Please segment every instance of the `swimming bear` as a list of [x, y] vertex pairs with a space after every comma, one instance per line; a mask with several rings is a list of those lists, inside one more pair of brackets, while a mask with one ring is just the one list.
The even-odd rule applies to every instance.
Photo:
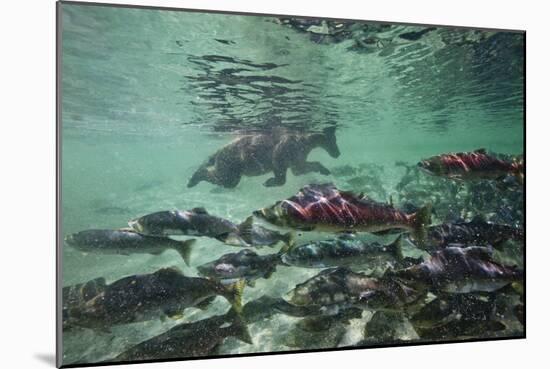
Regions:
[[273, 171], [274, 177], [270, 178], [263, 184], [268, 187], [285, 185], [287, 168], [290, 168], [294, 175], [300, 175], [312, 172], [317, 172], [324, 175], [329, 175], [330, 171], [317, 161], [307, 161], [308, 154], [315, 148], [319, 147], [325, 150], [333, 158], [339, 157], [340, 153], [336, 140], [335, 127], [325, 128], [322, 133], [293, 133], [286, 131], [279, 131], [275, 130], [269, 134], [265, 133], [243, 136], [223, 147], [210, 157], [193, 175], [189, 181], [187, 187], [195, 187], [199, 182], [204, 181], [227, 188], [233, 188], [237, 186], [242, 176], [258, 176]]

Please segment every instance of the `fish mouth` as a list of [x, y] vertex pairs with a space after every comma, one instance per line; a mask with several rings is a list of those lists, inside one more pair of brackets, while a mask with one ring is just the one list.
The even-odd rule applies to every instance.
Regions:
[[275, 221], [275, 216], [274, 218], [273, 213], [270, 209], [266, 208], [262, 208], [264, 209], [255, 210], [252, 214], [256, 217], [264, 220], [271, 223]]
[[66, 237], [65, 235], [64, 242], [71, 246], [74, 245], [74, 236], [72, 235], [67, 235]]
[[429, 169], [430, 165], [430, 163], [426, 161], [422, 161], [417, 164], [417, 166], [418, 168], [425, 173], [430, 174], [430, 175], [434, 173]]
[[134, 230], [139, 233], [143, 232], [143, 227], [140, 222], [136, 219], [133, 219], [128, 222], [129, 227], [130, 227]]

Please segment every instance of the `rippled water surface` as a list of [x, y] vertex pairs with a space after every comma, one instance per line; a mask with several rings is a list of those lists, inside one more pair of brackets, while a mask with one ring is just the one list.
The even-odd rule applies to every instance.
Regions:
[[[307, 183], [332, 182], [340, 188], [366, 192], [377, 201], [393, 200], [397, 207], [405, 201], [397, 186], [405, 171], [394, 163], [400, 161], [413, 165], [424, 158], [446, 152], [469, 151], [482, 148], [501, 154], [518, 155], [523, 153], [524, 34], [518, 33], [364, 23], [72, 5], [62, 4], [62, 230], [63, 236], [86, 229], [127, 227], [128, 220], [154, 211], [204, 207], [211, 213], [239, 223], [256, 210], [293, 195]], [[336, 159], [320, 148], [313, 149], [307, 160], [321, 162], [332, 174], [310, 173], [296, 177], [290, 170], [284, 186], [266, 188], [263, 184], [273, 173], [243, 178], [235, 188], [224, 188], [205, 182], [189, 189], [186, 184], [200, 165], [214, 152], [241, 135], [271, 132], [274, 128], [291, 132], [317, 132], [334, 126], [341, 155]], [[63, 245], [62, 284], [68, 286], [104, 276], [108, 283], [132, 274], [150, 273], [164, 266], [176, 266], [189, 276], [197, 275], [196, 266], [238, 249], [207, 238], [200, 238], [193, 252], [191, 266], [186, 266], [173, 250], [160, 254], [106, 255], [80, 252]], [[219, 297], [208, 310], [188, 309], [180, 320], [157, 320], [114, 327], [110, 331], [76, 330], [63, 334], [63, 363], [105, 361], [138, 343], [163, 332], [177, 323], [194, 321], [227, 311], [227, 302]], [[301, 336], [294, 326], [299, 319], [281, 314], [249, 325], [253, 346], [228, 337], [217, 351], [224, 354], [354, 345], [363, 339], [363, 329], [373, 312], [365, 312], [361, 318], [350, 320], [338, 337]], [[244, 303], [266, 294], [279, 297], [320, 270], [280, 266], [270, 279], [259, 279], [254, 287], [245, 288]], [[401, 324], [399, 337], [403, 340], [418, 338], [409, 324]], [[297, 236], [299, 241], [327, 238], [327, 234], [307, 233]], [[504, 335], [514, 335], [523, 329], [513, 322]], [[363, 179], [375, 175], [378, 188]], [[446, 214], [436, 213], [433, 222], [443, 221]], [[516, 213], [507, 223], [522, 223]], [[407, 197], [421, 206], [425, 198]], [[266, 247], [257, 253], [266, 254], [275, 251]]]

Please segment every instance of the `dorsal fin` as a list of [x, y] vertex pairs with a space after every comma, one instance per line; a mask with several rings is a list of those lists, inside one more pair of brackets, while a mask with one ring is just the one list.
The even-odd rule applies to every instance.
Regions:
[[258, 256], [258, 254], [254, 251], [248, 248], [243, 248], [245, 249], [240, 250], [237, 254], [248, 256]]
[[93, 283], [97, 285], [104, 286], [106, 286], [106, 279], [103, 277], [99, 277], [94, 279], [87, 283]]
[[160, 269], [153, 273], [155, 274], [167, 277], [168, 276], [170, 276], [183, 275], [183, 274], [180, 269], [174, 266], [170, 266], [172, 267], [165, 267]]
[[203, 207], [196, 207], [190, 210], [193, 212], [199, 214], [208, 214], [207, 210]]
[[474, 150], [474, 153], [485, 154], [487, 154], [487, 150], [484, 148], [480, 148], [476, 150]]
[[343, 190], [345, 191], [340, 191], [340, 193], [345, 199], [345, 197], [361, 199], [369, 199], [368, 195], [363, 192], [364, 191], [358, 192], [358, 193], [351, 190]]
[[253, 229], [253, 220], [254, 220], [253, 216], [248, 216], [242, 223], [238, 225], [239, 233], [239, 235], [248, 235], [252, 233]]

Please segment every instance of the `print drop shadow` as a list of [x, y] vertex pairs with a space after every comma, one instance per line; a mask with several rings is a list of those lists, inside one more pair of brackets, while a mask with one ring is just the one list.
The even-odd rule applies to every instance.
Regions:
[[57, 366], [56, 365], [56, 359], [55, 354], [51, 353], [35, 353], [34, 356], [34, 358], [40, 361], [53, 367]]

